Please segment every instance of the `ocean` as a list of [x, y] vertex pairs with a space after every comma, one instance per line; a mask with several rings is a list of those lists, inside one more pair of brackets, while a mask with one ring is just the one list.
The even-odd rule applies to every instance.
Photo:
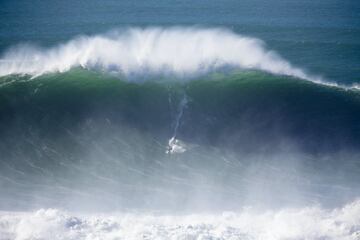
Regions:
[[224, 1], [53, 1], [5, 1], [0, 1], [0, 240], [41, 239], [318, 239], [360, 239], [360, 2], [351, 0], [301, 1], [260, 0]]

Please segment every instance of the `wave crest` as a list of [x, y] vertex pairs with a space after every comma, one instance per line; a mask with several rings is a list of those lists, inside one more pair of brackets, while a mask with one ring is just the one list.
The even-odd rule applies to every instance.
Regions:
[[276, 74], [289, 75], [304, 79], [308, 79], [307, 75], [300, 69], [294, 67], [273, 51], [267, 50], [263, 42], [259, 39], [241, 36], [225, 29], [218, 29], [181, 28], [133, 28], [123, 31], [114, 32], [110, 34], [80, 37], [49, 49], [43, 49], [32, 46], [18, 46], [7, 51], [0, 60], [0, 76], [15, 74], [27, 74], [35, 76], [52, 72], [64, 72], [74, 67], [82, 67], [88, 69], [99, 69], [128, 75], [141, 72], [154, 73], [172, 73], [180, 76], [201, 73], [228, 66], [245, 69], [256, 69]]

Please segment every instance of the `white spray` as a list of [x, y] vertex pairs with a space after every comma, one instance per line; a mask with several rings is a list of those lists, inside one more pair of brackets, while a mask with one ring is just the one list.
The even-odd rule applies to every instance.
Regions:
[[152, 73], [158, 73], [169, 72], [180, 76], [205, 72], [215, 68], [229, 66], [246, 69], [257, 69], [276, 74], [290, 75], [308, 80], [307, 75], [300, 69], [294, 67], [275, 53], [266, 49], [264, 43], [256, 38], [244, 37], [228, 30], [216, 28], [211, 29], [179, 28], [132, 28], [125, 31], [111, 33], [106, 35], [86, 36], [78, 38], [49, 49], [43, 49], [28, 45], [15, 47], [6, 52], [0, 59], [0, 76], [12, 74], [27, 74], [35, 76], [51, 72], [64, 72], [74, 67], [82, 67], [88, 69], [96, 68], [106, 71], [117, 72], [127, 75], [141, 72]]

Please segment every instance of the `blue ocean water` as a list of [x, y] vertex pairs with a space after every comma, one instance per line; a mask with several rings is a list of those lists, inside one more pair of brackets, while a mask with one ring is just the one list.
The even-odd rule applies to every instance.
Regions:
[[95, 239], [252, 239], [273, 240], [330, 239], [359, 240], [360, 234], [360, 1], [352, 0], [268, 0], [191, 0], [108, 1], [94, 0], [53, 1], [0, 0], [0, 240], [37, 239]]
[[43, 46], [51, 46], [71, 39], [75, 36], [86, 34], [90, 35], [103, 33], [113, 29], [126, 27], [165, 26], [190, 26], [225, 27], [238, 33], [262, 39], [270, 48], [275, 50], [295, 65], [300, 66], [310, 72], [338, 82], [353, 83], [360, 81], [360, 1], [352, 0], [341, 1], [337, 0], [316, 1], [308, 0], [299, 1], [291, 0], [287, 1], [279, 0], [266, 1], [262, 0], [250, 0], [238, 1], [234, 0], [216, 1], [212, 0], [184, 1], [99, 1], [95, 0], [83, 1], [21, 1], [2, 0], [0, 4], [0, 52], [15, 44], [22, 43], [33, 43]]

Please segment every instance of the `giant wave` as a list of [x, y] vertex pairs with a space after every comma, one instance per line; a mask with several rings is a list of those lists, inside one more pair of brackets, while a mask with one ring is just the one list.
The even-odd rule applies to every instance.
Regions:
[[[183, 28], [132, 29], [94, 36], [82, 36], [48, 49], [31, 46], [15, 46], [3, 55], [0, 64], [0, 210], [26, 212], [0, 212], [0, 234], [6, 239], [52, 238], [56, 235], [59, 239], [128, 238], [166, 239], [170, 238], [221, 239], [357, 239], [359, 235], [359, 198], [360, 96], [358, 91], [326, 86], [335, 84], [325, 82], [295, 67], [265, 46], [260, 40], [239, 35], [225, 29]], [[178, 137], [187, 149], [178, 154], [166, 154], [169, 140], [176, 143]], [[80, 211], [104, 212], [102, 216], [76, 214]], [[120, 211], [120, 216], [104, 216], [107, 211]], [[244, 206], [250, 206], [259, 211], [255, 213], [242, 210]], [[48, 208], [67, 209], [69, 213]], [[221, 215], [223, 211], [236, 212]]]

